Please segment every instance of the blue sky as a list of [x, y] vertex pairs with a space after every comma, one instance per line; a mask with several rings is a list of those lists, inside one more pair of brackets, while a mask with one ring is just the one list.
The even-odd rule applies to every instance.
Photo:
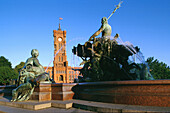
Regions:
[[[71, 48], [79, 43], [84, 44], [94, 32], [98, 30], [101, 25], [101, 18], [105, 16], [108, 17], [114, 9], [120, 0], [0, 0], [0, 56], [5, 56], [11, 62], [13, 67], [20, 63], [21, 61], [25, 62], [28, 57], [31, 57], [30, 51], [35, 48], [38, 49], [40, 54], [39, 58], [41, 65], [47, 66], [53, 57], [54, 53], [53, 38], [53, 30], [58, 29], [59, 17], [62, 17], [61, 26], [62, 30], [67, 30], [67, 41], [70, 41], [67, 45], [67, 54], [69, 62], [73, 62], [73, 56], [71, 56]], [[170, 40], [170, 0], [124, 0], [121, 8], [117, 10], [115, 14], [109, 19], [109, 23], [112, 27], [112, 37], [117, 33], [119, 33], [122, 40], [131, 42], [135, 46], [139, 46], [142, 52], [146, 58], [154, 56], [158, 60], [170, 65], [170, 56], [169, 52], [170, 48], [169, 46]]]

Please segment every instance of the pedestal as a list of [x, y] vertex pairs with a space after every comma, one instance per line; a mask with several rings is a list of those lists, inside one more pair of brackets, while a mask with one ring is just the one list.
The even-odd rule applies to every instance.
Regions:
[[50, 101], [51, 99], [51, 83], [47, 82], [40, 82], [39, 86], [35, 87], [33, 94], [30, 99], [31, 100], [46, 101]]
[[58, 84], [60, 83], [56, 84], [52, 84], [51, 88], [52, 86], [52, 100], [64, 100], [62, 101], [66, 100], [70, 100], [73, 99], [74, 93], [72, 90], [72, 87], [76, 85], [76, 83], [69, 83], [71, 84], [63, 83]]

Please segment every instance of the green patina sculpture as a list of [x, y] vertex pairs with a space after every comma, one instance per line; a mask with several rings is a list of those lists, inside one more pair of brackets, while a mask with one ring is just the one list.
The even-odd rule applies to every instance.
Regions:
[[[129, 59], [129, 56], [131, 56], [134, 54], [128, 50], [132, 49], [124, 46], [125, 45], [120, 45], [114, 40], [106, 39], [102, 37], [103, 38], [97, 38], [91, 42], [87, 41], [84, 45], [78, 44], [78, 46], [73, 48], [73, 53], [82, 58], [83, 62], [82, 61], [81, 65], [84, 65], [82, 69], [80, 69], [80, 71], [84, 78], [90, 78], [91, 81], [110, 81], [129, 80], [153, 80], [153, 78], [148, 71], [148, 66], [147, 68], [146, 64], [141, 64], [133, 62], [132, 63]], [[136, 55], [140, 50], [137, 46], [135, 47], [132, 48], [137, 52]], [[118, 35], [114, 36], [117, 37], [118, 37]]]
[[[78, 44], [76, 48], [75, 46], [72, 51], [73, 53], [82, 58], [83, 62], [79, 65], [84, 65], [82, 69], [80, 69], [80, 71], [84, 78], [90, 78], [91, 81], [107, 81], [128, 80], [144, 80], [153, 79], [151, 75], [149, 73], [146, 64], [138, 64], [129, 60], [129, 56], [131, 56], [138, 53], [141, 50], [136, 46], [137, 47], [130, 46], [132, 45], [126, 46], [122, 44], [118, 44], [116, 40], [119, 36], [119, 34], [115, 35], [114, 39], [110, 39], [111, 34], [112, 30], [110, 25], [108, 24], [108, 20], [116, 10], [120, 7], [121, 2], [120, 2], [112, 13], [109, 17], [109, 18], [103, 17], [101, 22], [102, 24], [99, 30], [92, 35], [89, 39], [84, 45]], [[102, 33], [102, 37], [96, 38], [100, 33]]]
[[97, 37], [102, 31], [102, 37], [108, 39], [110, 38], [112, 30], [111, 26], [109, 25], [106, 17], [103, 17], [101, 21], [102, 24], [99, 30], [94, 33], [90, 38], [89, 41], [92, 41], [93, 38], [95, 40], [96, 35]]
[[36, 86], [42, 81], [49, 81], [49, 77], [48, 73], [46, 73], [42, 65], [40, 64], [38, 59], [37, 58], [39, 54], [38, 50], [37, 49], [33, 49], [31, 52], [32, 57], [27, 59], [27, 60], [24, 67], [23, 68], [20, 72], [17, 82], [17, 86], [18, 86], [16, 89], [12, 90], [12, 100], [10, 101], [25, 101], [29, 99], [33, 92], [35, 87]]
[[[102, 37], [106, 39], [106, 40], [109, 39], [110, 39], [111, 34], [112, 30], [110, 25], [108, 23], [109, 18], [116, 12], [116, 10], [120, 8], [122, 3], [124, 2], [122, 1], [121, 0], [117, 6], [116, 4], [116, 7], [109, 17], [108, 18], [104, 17], [102, 18], [101, 22], [102, 24], [98, 31], [97, 31], [90, 37], [89, 41], [93, 41], [91, 40], [95, 41], [95, 37], [98, 36], [102, 31]], [[117, 35], [113, 38], [118, 38], [118, 34], [115, 34]]]

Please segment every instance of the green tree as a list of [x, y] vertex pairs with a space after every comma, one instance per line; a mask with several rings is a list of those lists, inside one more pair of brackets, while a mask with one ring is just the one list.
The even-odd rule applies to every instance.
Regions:
[[162, 62], [159, 62], [156, 58], [154, 61], [154, 57], [149, 57], [146, 62], [147, 62], [150, 68], [150, 71], [154, 78], [157, 79], [170, 79], [170, 67], [168, 66], [166, 66], [168, 65]]
[[3, 56], [0, 56], [0, 67], [4, 66], [2, 67], [6, 66], [12, 68], [12, 66], [11, 62], [7, 61], [9, 60], [7, 59]]
[[25, 63], [26, 62], [20, 62], [20, 64], [16, 65], [14, 69], [18, 74], [23, 67], [24, 67]]
[[1, 86], [3, 84], [9, 84], [9, 83], [12, 79], [16, 79], [18, 75], [18, 74], [13, 68], [12, 70], [12, 66], [11, 62], [7, 61], [9, 60], [7, 59], [3, 56], [1, 56], [0, 59], [0, 82]]
[[16, 72], [11, 68], [7, 66], [2, 67], [1, 65], [0, 70], [0, 82], [1, 86], [3, 84], [9, 84], [9, 82], [13, 79], [17, 79], [18, 73]]

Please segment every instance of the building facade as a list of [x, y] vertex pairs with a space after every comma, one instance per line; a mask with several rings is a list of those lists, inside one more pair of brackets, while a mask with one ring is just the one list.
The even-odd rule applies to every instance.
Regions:
[[[60, 24], [58, 30], [53, 30], [54, 44], [54, 56], [53, 67], [49, 67], [48, 68], [46, 72], [49, 73], [50, 77], [53, 78], [56, 83], [70, 83], [74, 82], [74, 79], [77, 78], [78, 78], [79, 73], [81, 72], [77, 71], [74, 70], [81, 69], [81, 67], [74, 67], [68, 66], [67, 56], [66, 51], [66, 33], [65, 29], [63, 32], [60, 28]], [[46, 71], [46, 69], [47, 67], [44, 67]]]

